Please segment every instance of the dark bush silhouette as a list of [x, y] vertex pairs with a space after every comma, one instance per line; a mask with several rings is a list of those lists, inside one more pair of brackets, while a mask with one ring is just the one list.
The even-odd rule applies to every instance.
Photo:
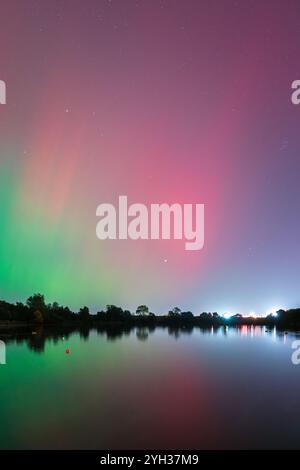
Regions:
[[84, 329], [103, 324], [109, 324], [122, 325], [122, 330], [126, 324], [129, 329], [137, 325], [140, 330], [139, 338], [143, 338], [145, 329], [149, 331], [157, 326], [166, 327], [171, 327], [177, 335], [180, 330], [186, 332], [195, 325], [203, 328], [227, 326], [254, 325], [265, 325], [271, 328], [276, 325], [278, 328], [300, 330], [300, 308], [287, 310], [279, 310], [276, 316], [272, 315], [257, 318], [247, 317], [237, 314], [227, 319], [221, 316], [216, 312], [204, 312], [199, 315], [195, 315], [190, 311], [182, 311], [176, 306], [165, 315], [154, 315], [146, 305], [140, 305], [134, 314], [115, 305], [107, 305], [105, 310], [100, 310], [95, 314], [91, 314], [87, 306], [82, 307], [77, 314], [73, 312], [67, 307], [62, 306], [55, 302], [47, 305], [43, 294], [38, 293], [29, 297], [25, 304], [18, 302], [14, 304], [4, 301], [0, 301], [0, 327], [34, 325], [49, 325], [62, 324], [85, 325]]

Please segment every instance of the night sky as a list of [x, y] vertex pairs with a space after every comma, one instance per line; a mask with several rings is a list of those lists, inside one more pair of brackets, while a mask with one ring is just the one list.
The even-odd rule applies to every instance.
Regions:
[[[300, 0], [134, 0], [68, 0], [64, 1], [2, 0], [0, 26], [0, 78], [7, 84], [7, 104], [0, 107], [0, 297], [9, 301], [24, 300], [35, 291], [44, 293], [47, 301], [58, 301], [77, 309], [84, 303], [93, 309], [112, 303], [132, 308], [144, 302], [158, 314], [175, 305], [195, 312], [210, 311], [266, 314], [272, 308], [300, 306], [299, 274], [300, 268], [300, 107], [291, 103], [291, 83], [300, 77]], [[103, 202], [116, 203], [121, 194], [127, 195], [130, 203], [205, 203], [205, 247], [202, 251], [186, 252], [182, 241], [99, 241], [96, 237], [96, 207]]]

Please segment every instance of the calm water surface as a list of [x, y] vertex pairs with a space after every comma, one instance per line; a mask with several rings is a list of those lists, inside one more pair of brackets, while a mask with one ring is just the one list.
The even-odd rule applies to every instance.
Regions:
[[42, 329], [12, 337], [8, 334], [0, 336], [6, 343], [7, 364], [0, 366], [1, 399], [0, 404], [0, 448], [5, 449], [128, 449], [276, 448], [300, 448], [300, 367], [291, 363], [292, 341], [299, 337], [291, 333], [287, 335], [262, 328], [243, 327], [239, 329], [172, 331], [167, 329], [143, 330], [134, 329], [126, 332], [85, 331], [66, 334], [56, 331], [46, 335]]

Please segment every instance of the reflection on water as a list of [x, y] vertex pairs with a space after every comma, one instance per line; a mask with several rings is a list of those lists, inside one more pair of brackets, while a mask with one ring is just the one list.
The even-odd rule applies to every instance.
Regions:
[[124, 337], [134, 334], [139, 341], [147, 341], [150, 335], [157, 330], [166, 331], [168, 335], [177, 339], [184, 335], [191, 335], [197, 331], [202, 335], [221, 336], [225, 337], [238, 336], [254, 337], [265, 336], [272, 337], [274, 341], [283, 341], [285, 345], [288, 339], [300, 337], [300, 332], [277, 331], [276, 326], [270, 329], [264, 326], [243, 325], [234, 327], [222, 326], [210, 326], [206, 328], [201, 328], [193, 326], [188, 326], [180, 327], [176, 326], [162, 327], [149, 326], [145, 327], [134, 327], [119, 325], [111, 326], [102, 326], [95, 327], [57, 327], [55, 326], [46, 328], [42, 326], [28, 329], [27, 327], [21, 328], [13, 332], [9, 330], [0, 332], [0, 338], [8, 344], [10, 343], [21, 344], [25, 343], [30, 350], [37, 352], [44, 352], [46, 343], [51, 341], [54, 345], [59, 342], [68, 340], [72, 335], [77, 334], [84, 341], [88, 341], [90, 334], [96, 333], [98, 336], [103, 337], [108, 341], [115, 341]]
[[291, 343], [298, 334], [255, 326], [197, 328], [199, 327], [133, 328], [116, 325], [112, 327], [81, 328], [40, 328], [1, 332], [0, 337], [6, 344], [7, 364], [0, 367], [1, 398], [0, 405], [0, 448], [102, 449], [165, 448], [181, 449], [226, 448], [298, 448], [300, 440], [300, 409], [299, 405], [300, 381], [300, 366], [294, 366], [291, 361]]

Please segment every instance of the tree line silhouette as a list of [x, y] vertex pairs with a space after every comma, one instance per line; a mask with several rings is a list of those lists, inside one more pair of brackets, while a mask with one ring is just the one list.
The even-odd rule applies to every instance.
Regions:
[[245, 317], [239, 314], [234, 315], [229, 318], [225, 318], [216, 312], [204, 312], [198, 315], [194, 315], [191, 311], [183, 311], [179, 308], [175, 307], [167, 313], [163, 315], [157, 315], [151, 312], [148, 306], [144, 305], [137, 306], [136, 312], [131, 312], [114, 305], [107, 305], [105, 310], [98, 311], [96, 314], [91, 314], [88, 307], [84, 306], [76, 313], [70, 310], [70, 308], [58, 304], [57, 302], [46, 304], [44, 295], [40, 294], [34, 294], [28, 298], [25, 304], [18, 302], [14, 304], [4, 301], [0, 301], [0, 323], [3, 325], [36, 324], [40, 325], [63, 324], [85, 324], [87, 325], [96, 323], [111, 324], [144, 325], [160, 326], [177, 325], [221, 326], [224, 325], [265, 325], [283, 327], [288, 327], [294, 329], [300, 329], [300, 308], [287, 310], [279, 310], [276, 317], [272, 315], [261, 317]]

